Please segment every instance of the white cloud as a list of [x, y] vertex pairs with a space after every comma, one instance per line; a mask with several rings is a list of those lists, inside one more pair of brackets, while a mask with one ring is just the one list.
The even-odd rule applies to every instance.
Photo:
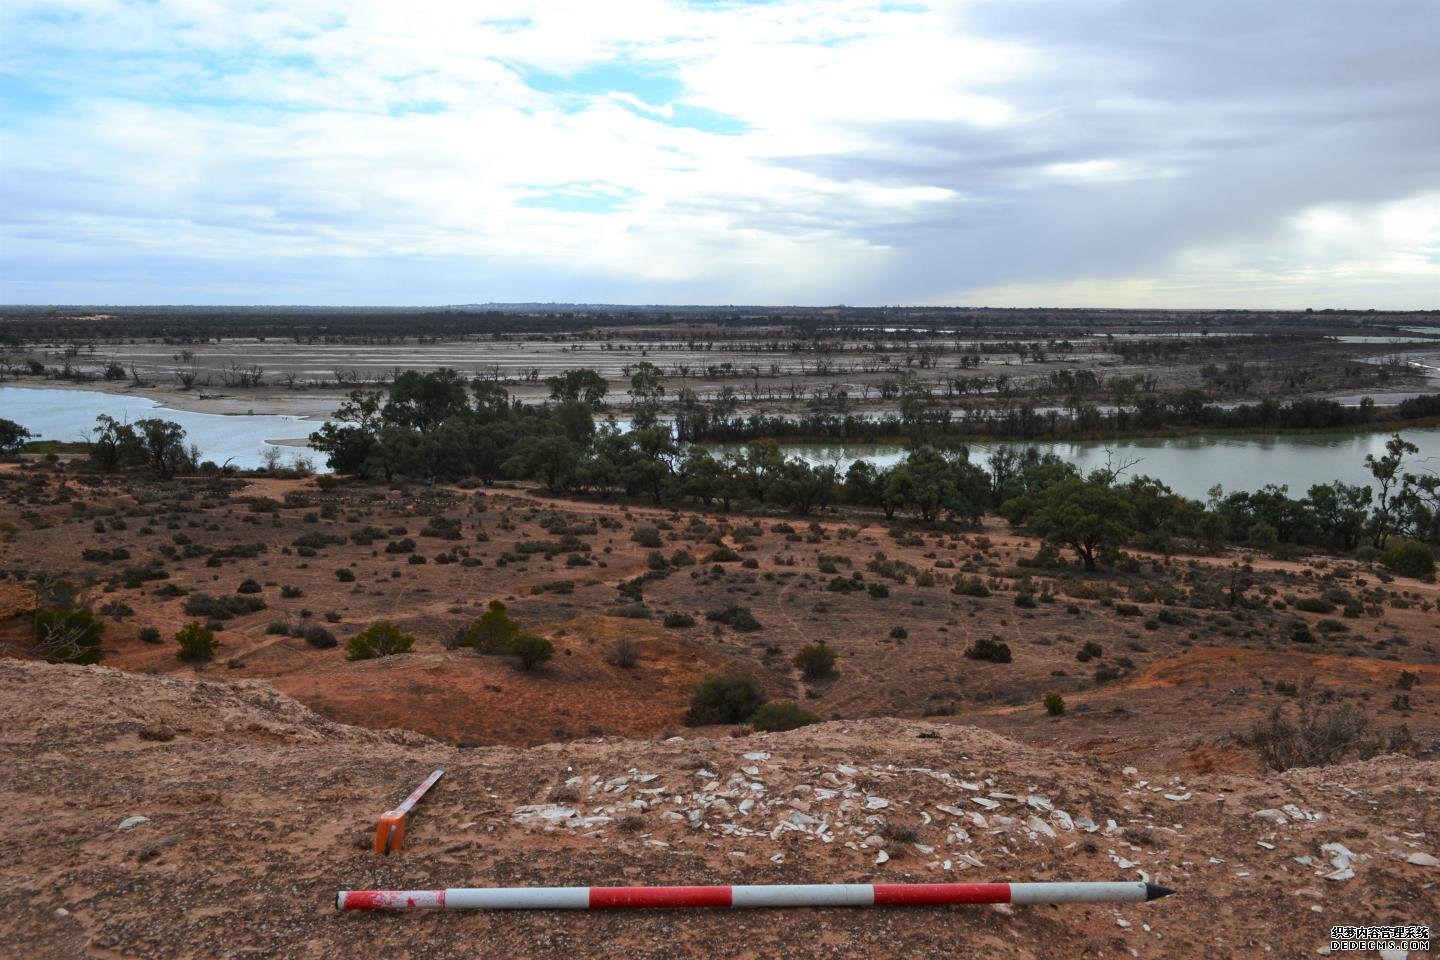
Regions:
[[[152, 284], [139, 299], [167, 300], [167, 278], [214, 272], [216, 290], [254, 289], [254, 300], [297, 299], [294, 286], [267, 287], [267, 275], [348, 274], [347, 262], [385, 265], [344, 300], [550, 299], [561, 288], [590, 299], [911, 302], [950, 296], [1067, 300], [1279, 297], [1278, 289], [1350, 289], [1355, 297], [1434, 298], [1435, 230], [1412, 184], [1347, 200], [1346, 171], [1289, 177], [1296, 198], [1257, 204], [1240, 197], [1224, 230], [1211, 222], [1222, 195], [1189, 208], [1177, 200], [1216, 192], [1209, 175], [1245, 184], [1286, 159], [1278, 146], [1253, 146], [1254, 120], [1233, 121], [1223, 98], [1187, 118], [1175, 117], [1150, 62], [1072, 42], [1048, 25], [989, 26], [979, 14], [1021, 8], [987, 3], [899, 5], [878, 0], [815, 0], [762, 4], [638, 0], [622, 7], [576, 0], [398, 3], [387, 0], [159, 0], [15, 0], [0, 9], [0, 76], [17, 92], [5, 119], [0, 188], [7, 233], [0, 299], [82, 300], [118, 276], [134, 291], [137, 263]], [[528, 202], [549, 192], [621, 198], [601, 211], [567, 212]], [[538, 71], [568, 89], [547, 93], [526, 81]], [[619, 80], [581, 88], [590, 70]]]

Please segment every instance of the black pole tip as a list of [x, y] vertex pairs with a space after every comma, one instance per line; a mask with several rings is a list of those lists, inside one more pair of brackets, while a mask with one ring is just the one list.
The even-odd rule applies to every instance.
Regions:
[[1159, 899], [1175, 893], [1175, 890], [1161, 885], [1147, 882], [1145, 885], [1147, 902]]

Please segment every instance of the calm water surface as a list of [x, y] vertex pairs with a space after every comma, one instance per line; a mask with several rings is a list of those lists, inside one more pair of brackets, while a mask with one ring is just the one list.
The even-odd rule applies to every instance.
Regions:
[[[1237, 437], [1233, 436], [1035, 444], [1087, 470], [1137, 460], [1130, 473], [1153, 475], [1181, 494], [1201, 499], [1217, 483], [1229, 491], [1255, 489], [1269, 483], [1288, 485], [1293, 494], [1301, 494], [1311, 485], [1339, 479], [1352, 483], [1369, 482], [1363, 459], [1368, 454], [1383, 455], [1387, 433]], [[292, 416], [204, 414], [171, 409], [147, 398], [80, 389], [42, 389], [0, 386], [0, 416], [18, 422], [42, 438], [65, 441], [86, 440], [99, 413], [130, 421], [156, 415], [180, 423], [206, 459], [248, 467], [260, 466], [262, 451], [276, 441], [307, 437], [319, 424]], [[891, 465], [906, 457], [904, 446], [881, 444], [781, 444], [782, 451], [814, 463], [835, 463], [842, 472], [857, 459], [868, 459], [879, 465]], [[1440, 428], [1405, 431], [1404, 436], [1422, 449], [1414, 464], [1415, 470], [1440, 473]], [[324, 469], [323, 457], [304, 447], [283, 445], [287, 462], [296, 454], [310, 454], [318, 469]], [[980, 463], [998, 443], [972, 445], [970, 458]], [[713, 444], [710, 449], [718, 454], [738, 445]]]

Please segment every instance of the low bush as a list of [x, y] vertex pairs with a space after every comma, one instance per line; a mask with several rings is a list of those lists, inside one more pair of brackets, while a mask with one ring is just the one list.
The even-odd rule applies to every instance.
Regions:
[[622, 637], [614, 641], [606, 655], [606, 661], [612, 665], [625, 669], [631, 669], [638, 663], [640, 652], [640, 644], [632, 638]]
[[832, 675], [838, 655], [822, 641], [818, 643], [806, 645], [795, 655], [793, 662], [796, 667], [801, 670], [804, 677], [812, 680]]
[[343, 567], [335, 569], [335, 575], [338, 581], [344, 583], [355, 582], [356, 576], [353, 570]]
[[182, 608], [187, 615], [211, 620], [224, 621], [266, 609], [266, 602], [258, 597], [237, 595], [225, 596], [215, 596], [199, 593], [188, 596]]
[[36, 613], [34, 620], [36, 654], [48, 662], [84, 665], [97, 663], [100, 657], [100, 645], [106, 625], [83, 605], [42, 609]]
[[256, 580], [247, 578], [238, 585], [236, 592], [240, 594], [257, 594], [262, 592], [262, 587]]
[[349, 660], [361, 660], [396, 655], [409, 652], [414, 642], [414, 637], [404, 633], [391, 621], [379, 621], [349, 639], [347, 647]]
[[706, 617], [708, 621], [720, 623], [742, 632], [752, 632], [762, 629], [762, 625], [753, 615], [749, 608], [738, 605], [733, 605], [707, 612]]
[[991, 591], [979, 577], [968, 577], [956, 583], [952, 592], [959, 595], [980, 598], [985, 598], [991, 596]]
[[685, 613], [674, 612], [666, 615], [663, 621], [663, 625], [668, 628], [676, 629], [693, 627], [696, 622], [693, 616]]
[[519, 627], [508, 615], [506, 604], [498, 600], [492, 600], [489, 604], [486, 612], [471, 623], [458, 639], [459, 645], [471, 647], [484, 654], [498, 654], [508, 651], [512, 640], [519, 634]]
[[770, 732], [783, 732], [819, 722], [819, 717], [794, 703], [777, 701], [764, 704], [748, 717], [748, 723], [755, 731]]
[[192, 622], [177, 632], [175, 639], [179, 647], [179, 656], [181, 660], [192, 661], [206, 660], [214, 656], [217, 646], [213, 631], [200, 622]]
[[1066, 707], [1064, 699], [1060, 694], [1051, 692], [1045, 695], [1043, 699], [1043, 704], [1048, 716], [1059, 716], [1064, 714]]
[[1103, 654], [1103, 647], [1098, 643], [1094, 641], [1086, 641], [1077, 652], [1076, 659], [1080, 662], [1084, 663], [1102, 656]]
[[520, 634], [511, 641], [510, 652], [520, 660], [523, 669], [529, 670], [540, 664], [548, 661], [553, 657], [554, 647], [549, 639], [530, 634]]
[[683, 721], [687, 726], [742, 722], [752, 716], [764, 702], [764, 697], [755, 679], [742, 675], [712, 675], [706, 677], [697, 687]]
[[1380, 558], [1383, 566], [1394, 573], [1415, 578], [1426, 578], [1435, 576], [1436, 566], [1434, 553], [1426, 544], [1409, 539], [1391, 541], [1386, 547]]
[[1297, 715], [1292, 720], [1278, 704], [1265, 719], [1257, 723], [1242, 740], [1257, 751], [1266, 765], [1281, 772], [1294, 767], [1310, 767], [1371, 758], [1387, 750], [1401, 747], [1406, 738], [1400, 733], [1388, 739], [1374, 731], [1369, 717], [1352, 705], [1317, 706], [1308, 683], [1297, 700]]
[[1011, 649], [1007, 643], [997, 638], [977, 638], [964, 652], [964, 656], [969, 659], [998, 663], [1012, 663]]
[[308, 646], [318, 649], [328, 649], [336, 647], [339, 642], [330, 630], [317, 624], [313, 624], [303, 627], [294, 634], [301, 637]]

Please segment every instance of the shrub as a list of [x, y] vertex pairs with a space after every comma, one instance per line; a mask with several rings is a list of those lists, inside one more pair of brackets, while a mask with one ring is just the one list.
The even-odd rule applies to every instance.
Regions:
[[1094, 641], [1086, 641], [1077, 653], [1076, 658], [1078, 661], [1083, 663], [1102, 656], [1103, 654], [1103, 647], [1098, 643]]
[[651, 610], [644, 603], [632, 603], [622, 605], [615, 608], [611, 611], [611, 615], [619, 617], [634, 619], [651, 619]]
[[281, 592], [281, 598], [292, 599], [304, 597], [304, 591], [295, 585], [282, 585]]
[[160, 643], [162, 639], [161, 633], [159, 629], [153, 626], [149, 626], [142, 628], [139, 632], [139, 639], [143, 642], [155, 644]]
[[640, 644], [632, 638], [622, 637], [614, 641], [606, 656], [607, 663], [627, 670], [635, 667], [638, 662], [640, 651]]
[[1012, 653], [1008, 644], [996, 638], [977, 638], [964, 652], [964, 656], [969, 659], [1000, 663], [1012, 663]]
[[755, 618], [749, 608], [738, 605], [732, 605], [727, 607], [707, 612], [706, 619], [710, 621], [725, 624], [738, 631], [749, 632], [760, 630], [762, 626]]
[[833, 671], [838, 655], [822, 641], [821, 642], [804, 646], [794, 657], [794, 665], [801, 670], [805, 679], [815, 679], [829, 676]]
[[643, 547], [657, 549], [664, 545], [659, 530], [652, 526], [638, 526], [632, 531], [631, 540]]
[[100, 607], [99, 611], [101, 615], [116, 621], [122, 621], [135, 614], [135, 610], [123, 601], [117, 599], [109, 602]]
[[1298, 610], [1311, 613], [1326, 614], [1332, 613], [1335, 609], [1335, 605], [1326, 599], [1319, 597], [1305, 597], [1294, 600], [1292, 605]]
[[864, 589], [865, 585], [862, 581], [849, 577], [841, 575], [837, 575], [827, 584], [827, 591], [846, 593]]
[[1312, 696], [1312, 685], [1307, 683], [1297, 701], [1298, 713], [1294, 720], [1289, 719], [1278, 705], [1243, 738], [1245, 743], [1258, 751], [1266, 765], [1278, 771], [1299, 767], [1327, 765], [1353, 759], [1370, 759], [1391, 745], [1372, 730], [1369, 718], [1353, 706], [1343, 704], [1323, 709], [1316, 705]]
[[262, 592], [262, 587], [256, 580], [247, 578], [240, 583], [236, 592], [240, 594], [257, 594]]
[[289, 636], [291, 631], [290, 625], [284, 621], [274, 621], [267, 625], [265, 632], [268, 635]]
[[462, 635], [459, 642], [462, 645], [471, 647], [484, 654], [499, 654], [508, 650], [511, 643], [519, 633], [519, 627], [508, 615], [506, 605], [498, 600], [492, 600], [489, 604], [486, 612], [476, 619]]
[[668, 628], [686, 628], [693, 627], [696, 621], [693, 616], [685, 613], [674, 612], [666, 615], [663, 621], [663, 625]]
[[84, 665], [98, 662], [100, 655], [100, 644], [106, 625], [87, 608], [80, 605], [39, 610], [35, 616], [35, 652], [48, 662]]
[[777, 702], [764, 703], [749, 717], [748, 723], [754, 730], [766, 732], [783, 732], [819, 722], [819, 717], [792, 702]]
[[1037, 602], [1034, 594], [1029, 592], [1017, 593], [1014, 599], [1014, 606], [1026, 609], [1033, 609], [1037, 607]]
[[228, 596], [215, 596], [199, 593], [188, 596], [182, 608], [187, 615], [206, 618], [210, 620], [224, 621], [265, 609], [266, 605], [265, 600], [255, 597], [234, 595]]
[[346, 583], [354, 582], [356, 578], [355, 574], [350, 568], [336, 568], [335, 575], [339, 582]]
[[329, 649], [337, 646], [338, 642], [333, 633], [326, 628], [317, 624], [311, 624], [297, 631], [297, 635], [304, 639], [307, 645], [319, 649]]
[[534, 666], [552, 659], [554, 652], [554, 647], [549, 639], [530, 634], [520, 634], [511, 641], [510, 652], [519, 659], [523, 668], [530, 671]]
[[889, 636], [893, 639], [904, 639], [908, 638], [908, 630], [902, 626], [896, 626], [891, 629]]
[[292, 546], [301, 549], [319, 550], [331, 545], [336, 545], [345, 543], [345, 538], [317, 531], [305, 534], [292, 541]]
[[1403, 539], [1389, 543], [1381, 556], [1381, 563], [1389, 570], [1399, 575], [1417, 578], [1425, 578], [1433, 576], [1436, 570], [1434, 552], [1426, 545], [1415, 540]]
[[726, 546], [722, 545], [711, 551], [705, 558], [705, 562], [712, 563], [720, 563], [735, 562], [741, 559], [738, 553]]
[[213, 631], [200, 622], [192, 622], [178, 631], [175, 637], [179, 650], [180, 659], [190, 661], [206, 660], [214, 656], [217, 646]]
[[407, 537], [399, 540], [388, 542], [384, 551], [389, 554], [409, 554], [413, 553], [416, 547], [414, 540]]
[[869, 596], [874, 599], [882, 599], [886, 598], [891, 594], [887, 585], [876, 583], [870, 583], [867, 588]]
[[969, 577], [956, 583], [952, 592], [959, 595], [981, 598], [991, 597], [991, 592], [982, 580], [977, 577]]
[[1044, 695], [1043, 702], [1047, 715], [1054, 716], [1059, 716], [1064, 714], [1066, 707], [1064, 699], [1060, 694], [1052, 692]]
[[683, 722], [690, 726], [725, 723], [739, 723], [753, 715], [764, 702], [764, 698], [754, 678], [741, 675], [712, 675], [706, 677], [697, 687]]
[[404, 633], [390, 621], [379, 621], [352, 637], [348, 642], [348, 660], [361, 660], [402, 654], [408, 652], [413, 645], [414, 637]]

